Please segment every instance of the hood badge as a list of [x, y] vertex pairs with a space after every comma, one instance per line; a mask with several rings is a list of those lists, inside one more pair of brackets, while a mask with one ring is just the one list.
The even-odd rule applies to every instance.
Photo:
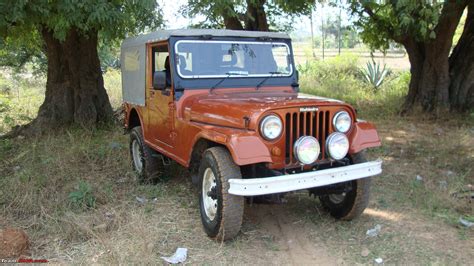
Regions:
[[298, 110], [301, 112], [314, 112], [319, 110], [319, 108], [317, 107], [302, 107]]

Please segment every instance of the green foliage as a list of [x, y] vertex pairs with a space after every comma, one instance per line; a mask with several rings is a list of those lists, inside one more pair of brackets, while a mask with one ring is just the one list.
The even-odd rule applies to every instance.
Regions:
[[323, 61], [307, 61], [306, 64], [298, 66], [300, 74], [300, 83], [301, 91], [305, 93], [342, 100], [354, 106], [362, 117], [373, 119], [390, 115], [394, 115], [398, 113], [408, 89], [410, 78], [409, 72], [396, 72], [391, 74], [387, 74], [385, 81], [379, 88], [377, 93], [370, 87], [366, 83], [365, 79], [361, 73], [358, 64], [358, 58], [353, 55], [342, 55]]
[[28, 123], [36, 116], [38, 109], [44, 98], [44, 90], [45, 82], [44, 77], [38, 77], [29, 75], [19, 74], [14, 71], [11, 73], [6, 73], [0, 72], [0, 134], [9, 130], [16, 125]]
[[122, 82], [121, 75], [121, 71], [118, 69], [112, 68], [108, 68], [103, 76], [104, 80], [104, 84], [111, 104], [113, 109], [115, 110], [121, 106], [122, 102], [122, 90], [121, 92], [122, 87], [121, 82]]
[[[105, 66], [116, 66], [115, 58], [110, 57], [118, 46], [117, 39], [121, 39], [128, 35], [132, 35], [145, 30], [159, 28], [162, 24], [162, 14], [156, 1], [150, 0], [135, 1], [131, 0], [116, 0], [112, 1], [94, 0], [73, 1], [65, 0], [51, 1], [47, 0], [33, 1], [22, 1], [0, 0], [0, 66], [6, 66], [21, 70], [27, 63], [31, 63], [33, 70], [44, 73], [46, 68], [46, 61], [43, 51], [43, 43], [41, 37], [41, 31], [46, 29], [52, 31], [56, 39], [63, 40], [71, 30], [77, 30], [85, 36], [99, 33], [101, 40], [101, 49], [100, 54]], [[115, 47], [110, 50], [110, 45]]]
[[41, 40], [37, 32], [32, 32], [32, 34], [27, 36], [0, 38], [0, 66], [6, 66], [17, 73], [24, 72], [28, 67], [28, 71], [36, 75], [45, 72], [47, 67], [47, 61], [42, 49]]
[[98, 49], [99, 58], [101, 63], [101, 67], [104, 73], [108, 68], [119, 69], [120, 67], [120, 43], [117, 41], [110, 41], [102, 39], [100, 39]]
[[409, 0], [383, 1], [372, 0], [360, 1], [350, 0], [350, 9], [353, 14], [359, 16], [355, 23], [358, 27], [362, 29], [361, 36], [364, 42], [369, 45], [372, 49], [380, 49], [385, 50], [389, 48], [389, 45], [392, 40], [401, 41], [405, 35], [413, 36], [418, 40], [425, 40], [436, 37], [436, 33], [435, 29], [441, 14], [444, 3], [441, 1], [413, 1]]
[[129, 33], [136, 33], [144, 29], [151, 28], [155, 28], [161, 25], [161, 13], [157, 7], [156, 1], [149, 0], [135, 1], [123, 0], [109, 1], [95, 0], [73, 1], [66, 0], [52, 1], [42, 0], [44, 1], [0, 1], [0, 27], [2, 35], [17, 36], [22, 37], [26, 34], [31, 33], [33, 29], [39, 30], [46, 28], [53, 31], [56, 38], [60, 40], [64, 40], [69, 30], [73, 28], [85, 33], [92, 31], [101, 31], [104, 37], [111, 39], [122, 37]]
[[85, 208], [94, 208], [96, 203], [96, 199], [94, 195], [91, 187], [90, 184], [84, 181], [80, 181], [76, 190], [71, 192], [68, 196], [68, 198], [72, 205], [76, 207]]
[[325, 78], [332, 77], [339, 78], [343, 79], [349, 77], [357, 76], [359, 72], [359, 69], [357, 65], [359, 60], [357, 56], [350, 54], [346, 54], [341, 56], [337, 56], [329, 59], [325, 61], [309, 60], [303, 65], [298, 66], [300, 74], [305, 75], [311, 76], [312, 78], [324, 80]]
[[[193, 18], [201, 15], [205, 17], [206, 19], [193, 26], [199, 28], [224, 28], [224, 16], [233, 18], [237, 18], [244, 26], [246, 20], [253, 20], [254, 18], [249, 15], [247, 11], [247, 7], [248, 3], [256, 3], [260, 0], [222, 0], [218, 1], [208, 0], [188, 0], [187, 5], [181, 6], [181, 11], [187, 16]], [[267, 0], [265, 3], [265, 10], [268, 23], [271, 29], [277, 31], [292, 29], [293, 21], [293, 17], [297, 15], [308, 15], [314, 7], [316, 1], [300, 0], [289, 1], [277, 0]]]
[[364, 77], [368, 84], [369, 84], [373, 87], [374, 91], [377, 91], [382, 84], [385, 78], [385, 77], [389, 71], [389, 69], [387, 69], [385, 63], [382, 69], [381, 67], [381, 63], [377, 63], [372, 58], [372, 61], [366, 63], [366, 68], [361, 68], [361, 71]]

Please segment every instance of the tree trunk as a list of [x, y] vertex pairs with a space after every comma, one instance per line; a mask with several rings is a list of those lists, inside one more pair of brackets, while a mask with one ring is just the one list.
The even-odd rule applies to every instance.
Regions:
[[234, 15], [236, 13], [232, 4], [229, 8], [232, 11], [230, 12], [223, 12], [222, 17], [223, 15], [224, 24], [225, 28], [231, 30], [244, 30], [244, 29], [241, 22], [240, 22], [239, 18]]
[[449, 59], [451, 84], [449, 90], [451, 109], [455, 111], [466, 111], [470, 109], [474, 109], [474, 3], [471, 2], [468, 7], [468, 12], [465, 25], [461, 36]]
[[449, 55], [452, 45], [452, 40], [457, 26], [465, 6], [450, 2], [445, 5], [435, 30], [436, 34], [436, 38], [425, 41], [417, 41], [414, 37], [408, 36], [399, 41], [406, 47], [411, 66], [410, 71], [412, 76], [409, 85], [409, 89], [402, 112], [404, 113], [412, 111], [414, 107], [419, 106], [426, 112], [435, 112], [439, 114], [450, 109], [450, 82], [451, 84], [449, 61]]
[[411, 65], [410, 71], [412, 76], [410, 82], [408, 95], [405, 104], [405, 110], [410, 110], [416, 105], [420, 105], [424, 111], [430, 112], [436, 110], [439, 112], [449, 108], [449, 96], [448, 92], [450, 80], [449, 77], [449, 65], [448, 60], [449, 50], [442, 49], [438, 49], [438, 45], [434, 44], [416, 43], [411, 45], [406, 45]]
[[37, 118], [27, 128], [34, 133], [41, 133], [47, 130], [61, 126], [71, 124], [77, 124], [87, 127], [92, 127], [100, 123], [109, 121], [112, 117], [112, 108], [110, 104], [108, 96], [105, 90], [97, 49], [97, 39], [98, 35], [96, 31], [90, 31], [87, 36], [80, 35], [75, 29], [71, 29], [68, 33], [64, 41], [60, 41], [54, 37], [52, 32], [44, 28], [41, 32], [45, 45], [46, 54], [48, 61], [46, 92], [45, 100], [39, 110]]
[[266, 14], [264, 7], [266, 0], [247, 0], [247, 20], [246, 18], [245, 26], [246, 30], [253, 31], [269, 31], [269, 27]]

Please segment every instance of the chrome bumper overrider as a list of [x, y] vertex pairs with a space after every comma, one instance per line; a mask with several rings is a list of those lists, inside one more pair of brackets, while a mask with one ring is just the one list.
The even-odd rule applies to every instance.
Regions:
[[286, 192], [329, 185], [344, 182], [363, 178], [380, 174], [382, 171], [382, 161], [380, 160], [369, 162], [334, 168], [301, 173], [263, 178], [243, 179], [230, 179], [229, 181], [230, 187], [228, 192], [233, 195], [248, 196], [252, 196]]

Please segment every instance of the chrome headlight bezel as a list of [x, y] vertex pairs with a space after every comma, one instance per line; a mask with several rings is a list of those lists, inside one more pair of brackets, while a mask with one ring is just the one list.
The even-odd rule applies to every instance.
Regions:
[[[283, 130], [283, 123], [280, 117], [276, 115], [272, 114], [270, 115], [268, 115], [261, 120], [260, 125], [260, 133], [264, 139], [271, 141], [278, 139], [282, 134]], [[277, 123], [279, 126], [279, 133], [276, 135], [272, 137], [273, 136], [268, 136], [265, 132], [265, 128], [268, 124], [270, 122], [277, 122]]]
[[[347, 111], [339, 111], [334, 115], [333, 120], [332, 119], [334, 129], [338, 132], [345, 133], [347, 133], [350, 129], [352, 126], [352, 119], [350, 115]], [[340, 120], [345, 119], [345, 121], [350, 121], [347, 123], [341, 124], [342, 121]]]
[[[305, 165], [314, 163], [319, 157], [321, 151], [319, 143], [319, 141], [315, 138], [311, 136], [301, 136], [294, 144], [294, 148], [293, 152], [296, 158], [300, 163], [305, 164]], [[304, 160], [302, 156], [300, 156], [300, 152], [301, 153], [299, 149], [303, 143], [309, 141], [313, 143], [315, 148], [315, 152], [316, 152], [312, 157], [314, 158], [313, 159], [305, 161]]]
[[[348, 137], [344, 134], [339, 132], [335, 132], [328, 136], [328, 137], [326, 141], [326, 150], [331, 158], [335, 160], [341, 160], [347, 156], [349, 149], [350, 145]], [[333, 145], [332, 147], [333, 142], [337, 141], [341, 141], [342, 139], [344, 146], [339, 147], [344, 149], [337, 151], [335, 151]]]

